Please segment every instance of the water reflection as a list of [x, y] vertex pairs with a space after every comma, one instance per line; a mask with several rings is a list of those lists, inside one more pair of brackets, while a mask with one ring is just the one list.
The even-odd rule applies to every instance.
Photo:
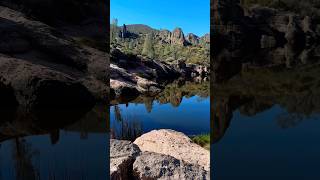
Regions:
[[105, 179], [107, 176], [105, 157], [107, 157], [107, 153], [104, 147], [107, 147], [107, 126], [106, 119], [107, 113], [105, 105], [97, 105], [90, 110], [78, 109], [70, 109], [66, 110], [58, 109], [33, 112], [19, 107], [12, 115], [10, 119], [2, 120], [0, 126], [0, 179], [91, 179]]
[[[289, 179], [295, 177], [310, 177], [315, 178], [320, 176], [313, 174], [317, 171], [313, 163], [309, 164], [311, 160], [309, 156], [315, 157], [311, 162], [319, 162], [320, 158], [315, 151], [319, 151], [320, 147], [312, 142], [317, 140], [320, 136], [318, 132], [320, 115], [320, 68], [318, 51], [319, 47], [314, 47], [298, 51], [289, 51], [288, 47], [281, 47], [273, 49], [262, 50], [251, 53], [239, 51], [222, 50], [214, 59], [211, 90], [212, 96], [211, 112], [212, 138], [216, 178], [223, 179], [232, 179], [236, 177], [229, 174], [237, 174], [236, 178], [253, 179], [260, 179], [266, 175], [272, 179], [280, 176]], [[307, 165], [292, 167], [291, 162], [295, 158], [295, 163]], [[298, 142], [300, 148], [296, 147]]]
[[201, 81], [193, 82], [182, 80], [179, 80], [167, 85], [161, 93], [155, 96], [146, 96], [142, 95], [127, 103], [113, 101], [110, 111], [111, 115], [111, 138], [133, 140], [140, 136], [141, 134], [154, 129], [161, 129], [165, 128], [172, 129], [183, 132], [189, 135], [201, 134], [210, 132], [210, 124], [209, 117], [210, 113], [209, 90], [210, 81]]

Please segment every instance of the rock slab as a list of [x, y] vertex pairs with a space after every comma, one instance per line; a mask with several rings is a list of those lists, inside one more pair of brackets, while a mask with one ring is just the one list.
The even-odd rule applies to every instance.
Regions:
[[182, 160], [188, 163], [200, 165], [202, 167], [207, 171], [210, 171], [210, 153], [209, 151], [194, 143], [192, 141], [190, 138], [182, 133], [172, 130], [164, 129], [159, 130], [154, 130], [148, 133], [144, 134], [133, 142], [139, 147], [142, 152], [152, 152], [171, 156], [179, 160]]
[[171, 156], [156, 153], [148, 152], [143, 152], [136, 160], [133, 165], [133, 174], [136, 179], [147, 180], [192, 180], [205, 180], [210, 178], [208, 172], [198, 165], [193, 165], [177, 159]]
[[118, 140], [114, 139], [110, 139], [110, 179], [113, 180], [126, 180], [132, 177], [132, 166], [135, 159], [140, 153], [139, 149], [136, 145], [129, 141]]

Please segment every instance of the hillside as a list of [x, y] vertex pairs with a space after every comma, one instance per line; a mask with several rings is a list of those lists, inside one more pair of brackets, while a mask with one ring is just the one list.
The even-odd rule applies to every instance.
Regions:
[[117, 26], [115, 21], [111, 26], [111, 47], [115, 47], [121, 49], [125, 54], [143, 55], [149, 57], [149, 58], [167, 62], [170, 63], [174, 62], [178, 60], [193, 64], [209, 65], [210, 43], [210, 35], [208, 34], [202, 37], [199, 37], [191, 33], [184, 36], [183, 30], [179, 28], [174, 29], [172, 32], [168, 30], [162, 29], [160, 30], [154, 29], [146, 25], [137, 24]]

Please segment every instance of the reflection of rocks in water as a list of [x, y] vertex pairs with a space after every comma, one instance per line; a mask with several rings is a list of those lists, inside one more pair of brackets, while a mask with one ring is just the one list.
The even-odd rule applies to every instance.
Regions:
[[12, 142], [12, 148], [13, 154], [12, 152], [15, 168], [16, 179], [20, 180], [27, 179], [39, 179], [39, 173], [37, 169], [35, 169], [34, 164], [33, 166], [32, 160], [37, 153], [32, 147], [30, 143], [28, 143], [25, 139], [16, 137], [18, 138], [13, 139]]
[[240, 106], [245, 103], [249, 101], [249, 99], [247, 98], [243, 98], [235, 96], [223, 97], [213, 96], [211, 100], [212, 105], [211, 106], [211, 126], [212, 132], [211, 143], [216, 143], [223, 137], [227, 130], [229, 126], [233, 116], [233, 111], [234, 111]]
[[[291, 63], [291, 68], [287, 68], [284, 61], [282, 61], [282, 65], [278, 66], [261, 65], [251, 66], [249, 65], [233, 77], [223, 83], [213, 83], [212, 92], [215, 97], [231, 97], [236, 95], [242, 97], [246, 97], [251, 100], [235, 108], [240, 111], [241, 114], [248, 116], [253, 116], [260, 112], [266, 111], [275, 105], [279, 105], [283, 109], [287, 110], [287, 114], [283, 114], [276, 118], [278, 125], [285, 128], [298, 125], [301, 122], [312, 117], [320, 112], [320, 93], [320, 75], [319, 73], [320, 65], [316, 62], [315, 49], [310, 52], [312, 58], [308, 60], [308, 63], [304, 64], [297, 60]], [[277, 63], [279, 59], [270, 57], [269, 62]], [[249, 62], [248, 60], [249, 54], [244, 61]]]
[[[103, 108], [98, 109], [97, 106], [90, 111], [85, 109], [50, 109], [52, 110], [47, 109], [42, 111], [33, 112], [29, 112], [24, 109], [20, 108], [13, 114], [13, 118], [1, 123], [0, 126], [1, 131], [0, 136], [0, 142], [14, 137], [18, 137], [34, 135], [46, 134], [50, 134], [51, 142], [54, 144], [59, 141], [59, 130], [65, 128], [67, 129], [65, 130], [80, 131], [91, 132], [106, 132], [106, 124], [105, 120], [106, 114]], [[81, 123], [83, 124], [81, 127]], [[101, 130], [104, 129], [105, 131]]]
[[[164, 104], [171, 103], [173, 107], [177, 107], [181, 104], [183, 97], [189, 97], [196, 96], [196, 95], [202, 98], [210, 97], [209, 96], [209, 85], [210, 87], [209, 81], [201, 81], [200, 83], [191, 81], [177, 80], [170, 84], [168, 84], [162, 92], [154, 96], [147, 96], [141, 95], [136, 98], [136, 99], [129, 101], [132, 103], [140, 103], [138, 104], [144, 103], [148, 112], [152, 112], [152, 105], [154, 101], [159, 102], [157, 103]], [[115, 104], [122, 103], [124, 102], [118, 102], [112, 101], [111, 104]]]
[[[144, 95], [139, 96], [129, 103], [144, 104], [148, 113], [152, 112], [153, 104], [155, 102], [162, 104], [166, 104], [170, 103], [172, 106], [177, 107], [181, 104], [183, 97], [187, 97], [199, 96], [201, 101], [201, 98], [205, 98], [209, 97], [209, 82], [205, 81], [200, 83], [191, 82], [187, 81], [176, 81], [168, 85], [165, 88], [162, 92], [155, 96], [142, 96]], [[129, 140], [133, 140], [137, 137], [141, 135], [143, 129], [142, 124], [138, 118], [133, 116], [134, 117], [123, 117], [120, 107], [118, 106], [119, 102], [114, 102], [114, 101], [110, 104], [114, 104], [112, 109], [114, 112], [115, 119], [118, 123], [120, 127], [111, 127], [111, 136], [112, 138]]]

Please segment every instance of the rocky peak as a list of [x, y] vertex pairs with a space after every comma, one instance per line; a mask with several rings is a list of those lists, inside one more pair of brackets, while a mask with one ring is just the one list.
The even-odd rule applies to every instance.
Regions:
[[126, 38], [127, 33], [127, 29], [125, 24], [123, 24], [121, 32], [121, 38]]
[[165, 30], [160, 30], [159, 35], [159, 37], [162, 43], [170, 44], [171, 42], [171, 35], [172, 33], [168, 30], [163, 29]]
[[200, 38], [200, 41], [206, 44], [210, 44], [210, 34], [208, 33], [206, 34]]
[[185, 39], [184, 34], [181, 28], [177, 28], [172, 32], [171, 39], [171, 43], [173, 44], [184, 45], [186, 44], [186, 40]]
[[189, 33], [186, 37], [186, 41], [189, 43], [193, 45], [198, 45], [199, 43], [199, 37], [192, 33]]

